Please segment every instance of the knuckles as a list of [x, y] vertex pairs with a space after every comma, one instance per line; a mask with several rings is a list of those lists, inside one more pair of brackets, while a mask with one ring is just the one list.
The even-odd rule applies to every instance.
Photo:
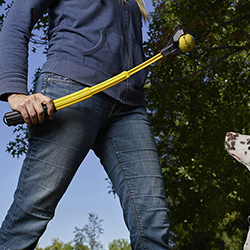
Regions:
[[50, 112], [47, 113], [53, 113], [53, 102], [50, 98], [45, 96], [40, 93], [36, 93], [38, 94], [33, 94], [25, 97], [18, 105], [20, 107], [17, 109], [21, 112], [25, 122], [30, 125], [32, 124], [41, 123], [43, 122], [45, 118], [44, 114], [45, 114], [44, 110], [41, 104], [45, 104]]

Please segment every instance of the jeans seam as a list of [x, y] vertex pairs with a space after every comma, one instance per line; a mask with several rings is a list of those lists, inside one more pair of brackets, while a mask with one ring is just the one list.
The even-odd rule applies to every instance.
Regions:
[[53, 76], [52, 74], [50, 77], [50, 74], [47, 74], [46, 77], [46, 83], [43, 90], [43, 94], [46, 95], [46, 91], [49, 84], [49, 82]]
[[111, 108], [110, 112], [109, 113], [109, 117], [108, 115], [109, 119], [112, 115], [117, 103], [117, 102], [116, 100]]
[[107, 135], [110, 141], [118, 163], [120, 169], [124, 179], [124, 181], [126, 184], [127, 189], [129, 194], [130, 199], [134, 209], [137, 221], [138, 226], [141, 239], [142, 248], [145, 249], [144, 243], [142, 235], [142, 229], [140, 224], [139, 215], [137, 211], [136, 207], [134, 203], [128, 183], [126, 177], [122, 168], [120, 162], [115, 146], [113, 142], [111, 134], [107, 132]]

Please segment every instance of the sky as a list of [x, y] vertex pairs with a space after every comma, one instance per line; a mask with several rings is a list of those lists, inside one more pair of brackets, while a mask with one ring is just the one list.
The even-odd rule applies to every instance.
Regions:
[[[124, 223], [118, 197], [114, 198], [113, 194], [108, 194], [108, 183], [105, 179], [107, 176], [94, 153], [91, 151], [87, 156], [81, 165], [71, 184], [57, 207], [55, 217], [48, 225], [46, 232], [39, 241], [39, 246], [43, 248], [52, 244], [52, 239], [57, 238], [65, 243], [73, 240], [75, 227], [81, 228], [88, 223], [88, 214], [93, 213], [97, 214], [99, 218], [103, 220], [102, 224], [104, 232], [99, 239], [104, 246], [104, 250], [108, 250], [108, 244], [114, 240], [123, 238], [129, 240], [129, 234]], [[14, 158], [6, 152], [6, 145], [10, 140], [14, 140], [13, 127], [8, 127], [2, 122], [0, 122], [0, 186], [0, 222], [2, 222], [13, 199], [13, 194], [15, 190], [22, 162], [24, 157]], [[31, 52], [29, 57], [28, 82], [31, 82], [36, 68], [41, 66], [45, 61], [45, 57], [39, 49], [35, 54]], [[10, 111], [8, 103], [0, 102], [0, 116], [3, 117], [6, 112]], [[148, 23], [144, 23], [143, 28], [144, 41], [148, 39], [147, 35]], [[146, 5], [149, 12], [153, 10], [151, 0], [145, 0]], [[0, 8], [0, 14], [2, 11], [0, 6]]]

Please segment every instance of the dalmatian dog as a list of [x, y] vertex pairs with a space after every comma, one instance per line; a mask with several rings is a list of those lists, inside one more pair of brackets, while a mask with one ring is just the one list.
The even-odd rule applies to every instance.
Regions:
[[238, 133], [232, 132], [228, 132], [226, 133], [225, 142], [225, 147], [228, 153], [238, 161], [247, 167], [247, 168], [250, 172], [250, 136], [248, 135], [243, 135]]
[[[232, 132], [228, 132], [226, 133], [225, 142], [225, 147], [228, 153], [232, 156], [238, 161], [247, 167], [247, 168], [250, 172], [250, 136], [248, 135], [243, 135], [238, 133]], [[244, 246], [243, 245], [243, 250], [250, 250], [250, 225], [249, 227], [246, 240]], [[248, 220], [249, 226], [250, 224], [250, 217], [249, 215]]]

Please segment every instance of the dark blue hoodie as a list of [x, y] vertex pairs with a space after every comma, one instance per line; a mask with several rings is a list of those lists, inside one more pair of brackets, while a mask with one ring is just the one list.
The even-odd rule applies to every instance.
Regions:
[[[22, 93], [27, 94], [27, 69], [28, 45], [30, 34], [35, 24], [47, 8], [49, 11], [50, 20], [49, 39], [49, 48], [47, 56], [47, 60], [41, 72], [50, 72], [55, 73], [87, 85], [92, 86], [133, 67], [143, 62], [144, 58], [142, 46], [142, 40], [141, 27], [142, 23], [140, 10], [135, 0], [126, 0], [123, 4], [118, 0], [15, 0], [13, 5], [5, 21], [4, 26], [0, 34], [0, 99], [6, 100], [6, 93]], [[143, 105], [143, 99], [142, 88], [147, 74], [147, 70], [142, 70], [125, 81], [118, 84], [105, 91], [109, 95], [122, 102], [131, 105]]]

